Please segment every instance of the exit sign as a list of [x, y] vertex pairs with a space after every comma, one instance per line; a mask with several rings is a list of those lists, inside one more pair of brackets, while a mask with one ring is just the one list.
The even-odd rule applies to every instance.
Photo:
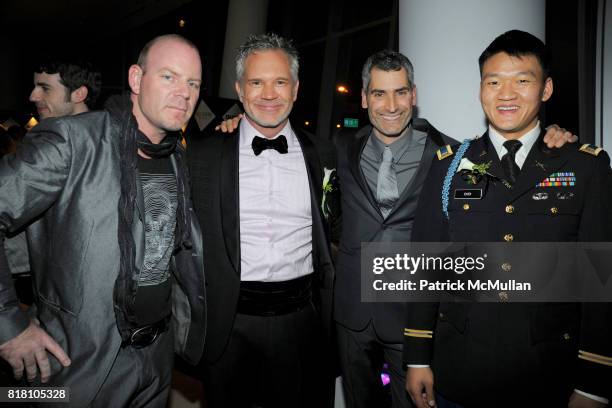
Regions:
[[344, 127], [351, 128], [357, 128], [359, 125], [359, 120], [355, 118], [344, 118]]

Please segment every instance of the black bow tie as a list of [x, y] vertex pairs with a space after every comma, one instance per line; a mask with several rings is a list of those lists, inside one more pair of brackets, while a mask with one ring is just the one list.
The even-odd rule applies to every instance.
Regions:
[[286, 154], [288, 151], [288, 146], [286, 137], [284, 135], [280, 135], [280, 136], [274, 139], [269, 139], [255, 136], [252, 142], [252, 147], [255, 155], [258, 156], [264, 150], [269, 149], [273, 149], [282, 154]]

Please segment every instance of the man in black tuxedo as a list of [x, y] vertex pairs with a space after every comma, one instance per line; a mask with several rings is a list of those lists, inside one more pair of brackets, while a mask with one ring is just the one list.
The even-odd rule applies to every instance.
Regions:
[[[589, 145], [567, 145], [560, 149], [550, 149], [544, 145], [538, 115], [541, 105], [552, 96], [553, 82], [549, 74], [544, 44], [531, 34], [514, 30], [501, 35], [490, 44], [480, 57], [481, 80], [480, 99], [489, 123], [488, 131], [479, 139], [464, 142], [461, 149], [452, 148], [461, 159], [487, 166], [490, 176], [474, 179], [462, 178], [450, 164], [459, 162], [454, 153], [435, 161], [425, 184], [416, 217], [413, 240], [427, 242], [447, 241], [462, 242], [545, 242], [586, 241], [603, 242], [612, 240], [612, 177], [608, 156], [602, 149]], [[603, 407], [608, 403], [612, 373], [612, 311], [608, 303], [506, 303], [502, 304], [451, 302], [436, 304], [412, 304], [408, 310], [403, 360], [409, 366], [406, 387], [419, 407], [437, 406], [444, 407]], [[481, 191], [479, 199], [465, 200], [461, 191]], [[447, 201], [441, 198], [445, 179], [450, 182]], [[511, 299], [513, 294], [503, 291], [498, 294], [501, 301]], [[513, 274], [512, 265], [505, 263], [500, 266], [506, 273]]]
[[288, 118], [298, 91], [298, 54], [290, 42], [273, 34], [250, 36], [239, 50], [236, 60], [236, 90], [247, 114], [235, 135], [214, 134], [189, 141], [188, 156], [193, 182], [195, 208], [203, 227], [206, 244], [205, 269], [210, 276], [207, 281], [209, 326], [203, 360], [208, 407], [249, 407], [253, 404], [265, 407], [323, 407], [330, 403], [332, 381], [327, 333], [331, 324], [331, 290], [333, 275], [329, 246], [327, 222], [321, 210], [324, 168], [334, 168], [333, 146], [293, 128]]

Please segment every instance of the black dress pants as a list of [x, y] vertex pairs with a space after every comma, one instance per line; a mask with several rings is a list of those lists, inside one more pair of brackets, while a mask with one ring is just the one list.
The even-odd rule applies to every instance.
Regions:
[[209, 408], [249, 408], [253, 407], [274, 408], [328, 407], [328, 396], [325, 396], [330, 375], [326, 371], [329, 364], [323, 359], [321, 323], [313, 305], [310, 303], [299, 311], [277, 316], [258, 316], [237, 314], [227, 347], [218, 361], [205, 364], [205, 394]]
[[[398, 408], [412, 408], [413, 404], [405, 389], [405, 373], [402, 367], [402, 344], [391, 344], [382, 342], [377, 334], [371, 321], [366, 328], [361, 331], [354, 331], [336, 323], [336, 331], [338, 343], [338, 351], [341, 370], [344, 394], [347, 408], [385, 408], [389, 407]], [[384, 389], [381, 379], [382, 367], [387, 362], [390, 378], [390, 394]]]

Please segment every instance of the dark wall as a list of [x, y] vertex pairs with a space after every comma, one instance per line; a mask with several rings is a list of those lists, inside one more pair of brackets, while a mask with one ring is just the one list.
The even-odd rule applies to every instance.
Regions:
[[597, 6], [597, 1], [587, 0], [574, 0], [562, 2], [548, 0], [546, 10], [546, 42], [551, 55], [551, 75], [553, 79], [554, 89], [553, 96], [546, 105], [545, 118], [544, 123], [549, 124], [556, 123], [578, 135], [581, 141], [587, 143], [594, 143], [595, 97], [595, 79]]
[[577, 26], [576, 17], [578, 9], [578, 2], [563, 2], [562, 6], [555, 2], [548, 1], [546, 11], [546, 40], [551, 56], [551, 75], [553, 79], [554, 89], [553, 95], [546, 105], [545, 123], [557, 123], [577, 134], [579, 128], [578, 107], [578, 70], [577, 59], [578, 55], [577, 44]]
[[[367, 57], [378, 50], [386, 48], [398, 50], [397, 10], [399, 0], [380, 0], [376, 2], [356, 2], [348, 0], [314, 0], [306, 2], [287, 2], [283, 0], [269, 0], [268, 30], [293, 39], [301, 55], [300, 84], [299, 96], [292, 115], [292, 123], [318, 133], [323, 137], [329, 137], [337, 129], [337, 125], [343, 126], [343, 118], [358, 118], [360, 126], [367, 123], [367, 112], [360, 106], [361, 69]], [[339, 84], [348, 87], [348, 93], [340, 93], [335, 90]]]
[[[293, 117], [302, 124], [308, 120], [310, 129], [327, 136], [334, 132], [337, 124], [343, 125], [343, 118], [358, 118], [360, 125], [367, 123], [367, 113], [360, 107], [361, 68], [367, 56], [382, 48], [398, 49], [397, 0], [382, 0], [375, 2], [357, 2], [346, 0], [295, 2], [286, 2], [282, 0], [270, 0], [268, 29], [294, 39], [302, 56], [300, 95], [296, 104]], [[590, 0], [571, 0], [563, 2], [548, 1], [546, 7], [546, 41], [551, 53], [551, 65], [554, 82], [554, 95], [546, 105], [543, 120], [546, 125], [556, 123], [579, 135], [586, 142], [592, 142], [594, 114], [595, 38], [597, 2]], [[334, 90], [337, 84], [347, 85], [350, 93], [340, 94]]]
[[[228, 0], [211, 1], [191, 1], [157, 18], [147, 20], [127, 28], [105, 18], [83, 21], [57, 22], [54, 17], [29, 25], [0, 26], [0, 42], [4, 51], [0, 72], [0, 110], [7, 109], [25, 116], [34, 110], [28, 99], [32, 86], [32, 75], [35, 62], [42, 54], [79, 53], [99, 65], [103, 75], [103, 97], [127, 89], [126, 74], [144, 43], [154, 36], [165, 33], [179, 33], [192, 40], [200, 49], [203, 61], [203, 97], [212, 97], [218, 94]], [[358, 118], [361, 126], [367, 122], [367, 114], [360, 106], [361, 68], [367, 56], [383, 48], [398, 49], [398, 15], [399, 0], [380, 0], [376, 2], [356, 2], [349, 0], [312, 0], [305, 2], [269, 0], [267, 29], [293, 39], [301, 55], [300, 86], [299, 97], [294, 109], [294, 123], [326, 136], [331, 135], [343, 118]], [[552, 100], [547, 104], [544, 123], [557, 123], [580, 135], [582, 140], [589, 141], [594, 115], [594, 79], [596, 1], [585, 0], [547, 1], [547, 43], [551, 50], [553, 75], [555, 88]], [[350, 90], [345, 94], [337, 93], [335, 89], [340, 83]], [[178, 25], [181, 19], [185, 20], [184, 28]]]
[[[150, 39], [160, 34], [173, 33], [181, 34], [195, 43], [199, 48], [203, 63], [203, 83], [202, 96], [217, 95], [221, 69], [220, 62], [222, 57], [228, 0], [219, 0], [212, 2], [193, 1], [159, 17], [130, 28], [119, 30], [112, 20], [90, 22], [88, 27], [77, 22], [72, 26], [62, 24], [54, 25], [51, 18], [46, 25], [30, 26], [28, 30], [1, 30], [0, 39], [10, 44], [15, 51], [4, 57], [0, 66], [1, 77], [0, 84], [3, 91], [3, 99], [10, 101], [0, 106], [0, 110], [10, 111], [13, 116], [25, 116], [34, 113], [33, 105], [27, 101], [32, 88], [33, 72], [38, 60], [44, 55], [79, 55], [95, 63], [101, 69], [103, 86], [98, 108], [107, 96], [127, 89], [127, 71], [130, 65], [134, 63], [141, 48]], [[185, 20], [184, 28], [178, 25], [181, 19]]]

